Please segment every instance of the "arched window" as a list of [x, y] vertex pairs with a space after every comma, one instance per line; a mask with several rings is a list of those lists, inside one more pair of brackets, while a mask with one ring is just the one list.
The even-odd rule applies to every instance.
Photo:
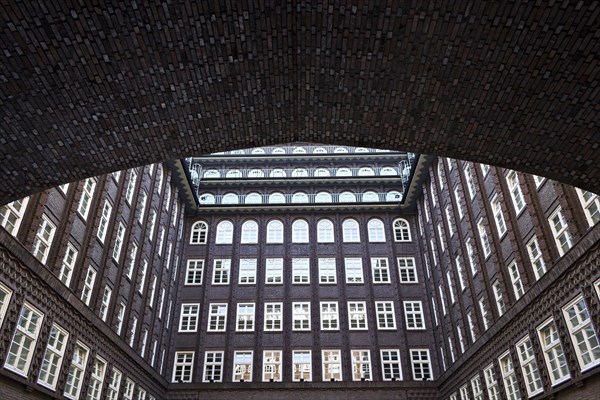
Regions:
[[317, 241], [320, 243], [334, 243], [334, 226], [331, 220], [325, 219], [320, 219], [317, 224]]
[[298, 219], [293, 222], [292, 229], [292, 243], [309, 243], [309, 226], [306, 221], [302, 219]]
[[244, 153], [244, 151], [242, 150], [234, 150], [230, 151], [230, 154], [233, 155], [243, 155]]
[[380, 175], [385, 176], [391, 175], [392, 176], [397, 175], [397, 172], [394, 168], [390, 167], [382, 167], [380, 171]]
[[200, 195], [199, 200], [200, 204], [215, 204], [215, 198], [213, 194], [207, 193], [208, 194], [204, 194]]
[[272, 150], [272, 154], [285, 154], [285, 149], [283, 148], [275, 148]]
[[190, 244], [203, 244], [207, 243], [208, 225], [202, 221], [198, 221], [192, 225], [191, 231]]
[[287, 201], [285, 201], [285, 196], [281, 193], [277, 192], [269, 195], [269, 203], [272, 204], [283, 204]]
[[295, 149], [294, 147], [293, 154], [305, 154], [306, 152], [306, 150], [304, 148], [300, 147], [296, 147]]
[[373, 219], [369, 220], [368, 225], [368, 236], [369, 242], [385, 242], [385, 235], [384, 226], [383, 222], [379, 219]]
[[262, 202], [262, 198], [260, 194], [255, 192], [253, 192], [248, 194], [247, 194], [245, 198], [245, 204], [261, 204]]
[[248, 177], [251, 178], [263, 178], [264, 176], [264, 172], [261, 170], [257, 169], [253, 169], [248, 173]]
[[307, 169], [303, 168], [297, 168], [292, 171], [292, 177], [308, 177], [308, 173]]
[[236, 169], [232, 170], [227, 171], [226, 176], [226, 178], [238, 178], [242, 177], [242, 174], [240, 170]]
[[354, 149], [355, 153], [363, 153], [368, 152], [368, 149], [363, 147], [358, 147]]
[[360, 242], [359, 226], [357, 221], [353, 219], [345, 219], [342, 225], [343, 233], [343, 242]]
[[307, 194], [303, 192], [297, 192], [293, 194], [292, 199], [292, 203], [296, 203], [303, 204], [309, 203], [309, 199]]
[[365, 202], [379, 202], [379, 198], [378, 194], [372, 191], [368, 191], [362, 194], [362, 201]]
[[267, 228], [266, 243], [283, 243], [283, 238], [284, 230], [283, 223], [278, 220], [273, 220], [268, 223]]
[[402, 198], [402, 196], [400, 192], [396, 191], [391, 191], [386, 194], [386, 201], [389, 202], [400, 202]]
[[243, 244], [254, 243], [258, 242], [258, 223], [252, 220], [248, 220], [243, 223], [241, 230], [241, 238], [240, 242]]
[[345, 167], [341, 167], [343, 168], [338, 168], [336, 171], [336, 176], [343, 177], [348, 176], [352, 176], [352, 173], [350, 169]]
[[396, 219], [393, 224], [394, 230], [394, 237], [395, 241], [400, 242], [411, 241], [410, 226], [408, 222], [404, 219]]
[[317, 177], [329, 177], [330, 175], [330, 171], [324, 168], [317, 168], [314, 173], [314, 176]]
[[347, 192], [347, 191], [339, 194], [339, 202], [342, 203], [349, 203], [356, 202], [356, 198], [354, 194], [351, 192]]
[[277, 169], [273, 169], [270, 173], [270, 177], [273, 178], [277, 178], [286, 177], [286, 174], [284, 170], [279, 168]]
[[315, 203], [331, 203], [332, 201], [332, 197], [330, 193], [326, 192], [320, 192], [315, 195]]
[[218, 170], [212, 169], [205, 171], [203, 175], [204, 178], [220, 178], [220, 174]]
[[360, 176], [373, 176], [375, 175], [373, 169], [369, 167], [363, 167], [359, 169], [358, 174]]
[[233, 240], [233, 224], [229, 221], [221, 221], [217, 226], [215, 244], [231, 244]]
[[224, 195], [222, 199], [221, 204], [238, 204], [238, 197], [236, 194], [232, 193], [228, 193]]
[[323, 154], [327, 153], [327, 150], [325, 148], [321, 147], [316, 147], [318, 148], [314, 148], [313, 153], [316, 154]]
[[254, 148], [253, 150], [252, 148], [251, 154], [265, 154], [265, 153], [264, 149], [260, 148]]
[[336, 149], [335, 147], [334, 153], [348, 153], [348, 149], [344, 147], [337, 147]]

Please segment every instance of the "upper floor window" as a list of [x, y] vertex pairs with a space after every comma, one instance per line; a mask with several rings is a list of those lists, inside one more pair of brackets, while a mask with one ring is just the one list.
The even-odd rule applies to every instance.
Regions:
[[248, 177], [251, 178], [263, 178], [264, 176], [264, 172], [261, 170], [257, 169], [253, 169], [248, 173]]
[[577, 188], [576, 190], [585, 213], [588, 224], [590, 227], [595, 225], [600, 219], [600, 200], [599, 196], [591, 192], [582, 190]]
[[313, 154], [323, 154], [327, 153], [327, 150], [325, 148], [321, 147], [317, 147], [313, 149]]
[[291, 176], [294, 177], [307, 177], [309, 176], [308, 171], [307, 169], [303, 168], [297, 168], [293, 170]]
[[566, 220], [562, 212], [561, 206], [557, 208], [549, 218], [550, 225], [560, 256], [563, 256], [572, 246], [572, 238], [567, 225]]
[[368, 221], [368, 234], [369, 242], [385, 242], [385, 233], [384, 226], [383, 222], [379, 219], [372, 219]]
[[314, 176], [317, 177], [329, 177], [330, 175], [330, 171], [324, 168], [317, 168], [314, 172]]
[[27, 198], [17, 200], [4, 206], [0, 206], [0, 225], [6, 229], [11, 235], [16, 236], [26, 208], [29, 198], [30, 197], [25, 197]]
[[96, 184], [96, 178], [89, 178], [85, 180], [83, 185], [83, 189], [79, 204], [77, 210], [83, 219], [86, 220], [91, 206], [91, 201], [92, 201]]
[[410, 226], [408, 222], [404, 219], [396, 219], [393, 224], [394, 228], [394, 240], [397, 242], [411, 241]]
[[361, 167], [358, 171], [358, 176], [374, 176], [375, 174], [372, 168], [368, 167]]
[[343, 234], [343, 242], [360, 242], [359, 226], [357, 221], [353, 219], [345, 219], [342, 224]]
[[164, 175], [162, 167], [162, 165], [158, 164], [157, 167], [157, 180], [156, 185], [158, 193], [159, 194], [161, 194], [163, 181], [164, 179]]
[[571, 302], [562, 309], [576, 354], [582, 372], [600, 364], [600, 347], [598, 338], [592, 322], [591, 317], [585, 302], [584, 298], [580, 296]]
[[275, 148], [272, 150], [272, 154], [285, 154], [285, 149], [283, 148]]
[[262, 202], [262, 198], [260, 194], [255, 192], [251, 193], [250, 193], [245, 196], [245, 204], [261, 204]]
[[283, 204], [286, 202], [285, 197], [282, 193], [277, 192], [269, 195], [269, 200], [267, 201], [271, 204]]
[[238, 197], [236, 194], [232, 193], [228, 193], [224, 195], [221, 202], [223, 204], [238, 204]]
[[372, 191], [367, 191], [362, 194], [362, 201], [365, 202], [379, 202], [379, 196], [376, 192]]
[[265, 154], [265, 150], [261, 148], [254, 148], [253, 150], [252, 148], [251, 154]]
[[400, 192], [396, 191], [390, 191], [388, 192], [387, 192], [385, 200], [387, 202], [398, 202], [402, 199], [402, 195]]
[[40, 332], [44, 315], [26, 302], [22, 307], [8, 352], [5, 362], [4, 367], [21, 375], [27, 376], [29, 368]]
[[309, 199], [307, 194], [303, 192], [297, 192], [293, 194], [292, 199], [292, 203], [303, 204], [309, 203]]
[[521, 188], [519, 183], [518, 174], [514, 171], [510, 171], [506, 177], [510, 192], [513, 204], [518, 215], [525, 207], [525, 202]]
[[137, 179], [137, 171], [134, 169], [130, 170], [128, 185], [127, 186], [125, 195], [127, 203], [130, 204], [132, 203], [134, 191]]
[[292, 242], [297, 243], [309, 243], [309, 225], [305, 220], [299, 219], [293, 222], [292, 229]]
[[258, 223], [252, 220], [248, 220], [243, 223], [241, 230], [241, 244], [255, 243], [259, 242], [258, 241]]
[[348, 149], [344, 147], [337, 147], [334, 149], [334, 153], [348, 153]]
[[476, 190], [475, 183], [473, 177], [471, 169], [469, 164], [466, 164], [464, 168], [464, 173], [471, 201], [475, 196], [476, 192]]
[[397, 173], [395, 169], [391, 167], [382, 167], [380, 171], [380, 175], [385, 176], [393, 175], [397, 175]]
[[354, 149], [354, 152], [357, 153], [363, 153], [368, 152], [368, 149], [363, 147], [358, 147]]
[[545, 362], [550, 374], [550, 378], [553, 385], [560, 383], [570, 378], [570, 374], [567, 361], [565, 356], [557, 329], [554, 320], [550, 319], [537, 328], [537, 330], [544, 356]]
[[242, 176], [242, 174], [240, 170], [236, 169], [232, 170], [230, 170], [226, 172], [226, 178], [241, 178]]
[[334, 243], [334, 228], [333, 224], [330, 220], [326, 219], [320, 219], [317, 224], [317, 241], [320, 243]]
[[207, 193], [206, 194], [202, 194], [199, 198], [200, 205], [201, 204], [215, 204], [215, 198], [213, 194]]
[[191, 229], [191, 233], [190, 244], [205, 244], [207, 241], [208, 226], [204, 221], [199, 221], [194, 223]]
[[46, 263], [50, 247], [51, 247], [54, 236], [56, 229], [55, 225], [51, 222], [48, 217], [44, 214], [42, 215], [42, 219], [37, 231], [36, 236], [33, 242], [33, 247], [32, 254], [42, 263]]
[[286, 173], [283, 169], [277, 168], [279, 169], [273, 169], [270, 173], [270, 177], [273, 178], [284, 178], [286, 177]]
[[212, 169], [204, 172], [203, 177], [206, 178], [220, 178], [220, 173], [218, 170]]
[[320, 192], [315, 195], [315, 203], [331, 203], [332, 201], [332, 197], [330, 193], [326, 192]]
[[535, 235], [527, 244], [527, 248], [529, 256], [530, 261], [533, 267], [536, 280], [540, 279], [544, 275], [546, 271], [546, 267], [538, 241]]
[[229, 221], [221, 221], [217, 226], [215, 244], [231, 244], [233, 240], [233, 224]]
[[283, 223], [278, 220], [273, 220], [268, 223], [267, 228], [266, 243], [283, 243], [284, 230]]
[[341, 177], [352, 176], [352, 172], [349, 168], [343, 167], [337, 169], [335, 174], [337, 177]]
[[345, 191], [347, 192], [344, 192], [340, 193], [338, 198], [340, 203], [352, 203], [356, 202], [356, 196], [351, 192]]
[[292, 153], [295, 154], [306, 154], [307, 152], [305, 148], [301, 147], [297, 147], [293, 149]]

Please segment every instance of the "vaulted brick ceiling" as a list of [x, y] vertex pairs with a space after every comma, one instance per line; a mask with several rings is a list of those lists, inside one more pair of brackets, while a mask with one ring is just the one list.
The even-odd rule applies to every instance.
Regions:
[[58, 184], [114, 170], [162, 160], [238, 148], [295, 141], [330, 143], [406, 150], [485, 162], [540, 174], [600, 192], [599, 73], [600, 31], [598, 2], [561, 2], [401, 1], [308, 2], [224, 1], [172, 1], [162, 5], [135, 0], [126, 2], [14, 1], [4, 3], [0, 12], [0, 121], [0, 203]]

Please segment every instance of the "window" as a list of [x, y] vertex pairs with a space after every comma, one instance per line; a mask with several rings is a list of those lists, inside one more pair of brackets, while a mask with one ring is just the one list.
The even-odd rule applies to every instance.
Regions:
[[256, 275], [257, 259], [239, 259], [239, 275], [238, 284], [256, 284]]
[[480, 219], [478, 223], [478, 230], [485, 258], [489, 257], [491, 253], [491, 249], [484, 222], [483, 223], [483, 219]]
[[267, 258], [265, 262], [265, 284], [283, 284], [283, 258]]
[[461, 291], [464, 291], [466, 288], [466, 286], [464, 274], [464, 268], [459, 256], [456, 256], [455, 261], [456, 267], [456, 271], [458, 275]]
[[322, 168], [317, 168], [314, 172], [314, 176], [317, 177], [328, 177], [330, 176], [330, 172], [326, 169]]
[[495, 375], [493, 364], [491, 364], [483, 370], [485, 379], [488, 396], [489, 400], [500, 400], [500, 393], [497, 381]]
[[467, 315], [469, 330], [472, 342], [474, 343], [476, 340], [475, 325], [471, 312], [468, 312]]
[[341, 350], [322, 350], [322, 361], [323, 381], [342, 381], [341, 355]]
[[96, 271], [89, 265], [84, 282], [84, 285], [82, 290], [81, 299], [85, 304], [89, 306], [90, 300], [94, 285], [96, 277]]
[[181, 310], [179, 326], [179, 332], [196, 332], [197, 330], [199, 311], [199, 304], [187, 304], [183, 303], [181, 307]]
[[377, 320], [377, 325], [378, 329], [383, 330], [392, 330], [396, 329], [396, 325], [394, 307], [394, 303], [391, 301], [376, 301], [375, 305]]
[[331, 203], [333, 199], [331, 194], [327, 192], [319, 192], [315, 195], [314, 202], [317, 203]]
[[249, 220], [243, 223], [241, 230], [241, 244], [253, 244], [258, 242], [258, 225], [255, 221]]
[[353, 381], [370, 380], [372, 379], [371, 371], [370, 350], [351, 350], [352, 364]]
[[69, 286], [78, 253], [71, 243], [68, 243], [62, 263], [61, 268], [59, 275], [59, 279], [67, 286]]
[[372, 273], [373, 279], [373, 284], [380, 283], [391, 283], [390, 278], [388, 262], [387, 258], [371, 258]]
[[464, 165], [464, 173], [471, 201], [475, 197], [476, 191], [475, 183], [474, 182], [471, 169], [469, 164]]
[[284, 228], [282, 222], [278, 220], [271, 220], [267, 225], [267, 230], [266, 243], [283, 243]]
[[360, 242], [359, 226], [357, 221], [353, 219], [345, 219], [342, 224], [343, 232], [343, 242]]
[[232, 170], [230, 170], [226, 172], [226, 178], [241, 178], [242, 176], [242, 174], [240, 170], [236, 169]]
[[281, 193], [273, 193], [269, 195], [268, 199], [268, 203], [273, 204], [282, 204], [286, 203], [286, 201], [285, 196]]
[[563, 313], [571, 338], [581, 370], [584, 371], [600, 364], [600, 348], [597, 335], [593, 325], [585, 302], [583, 297], [578, 297], [563, 308]]
[[294, 220], [292, 227], [292, 243], [309, 243], [309, 227], [308, 223], [304, 220]]
[[264, 350], [263, 353], [263, 373], [262, 380], [266, 382], [269, 381], [280, 382], [282, 379], [281, 365], [282, 359], [282, 355], [281, 351], [275, 350]]
[[535, 359], [534, 353], [531, 342], [528, 336], [516, 344], [517, 352], [522, 372], [525, 379], [527, 394], [531, 397], [543, 392], [543, 388], [540, 374], [537, 363]]
[[558, 207], [549, 218], [550, 225], [560, 256], [563, 256], [572, 246], [572, 238], [570, 233], [564, 216], [560, 207]]
[[199, 203], [202, 204], [215, 204], [215, 197], [213, 194], [209, 193], [204, 193], [206, 194], [202, 194], [199, 198]]
[[344, 261], [345, 269], [346, 283], [364, 283], [362, 260], [361, 258], [345, 258]]
[[226, 332], [227, 314], [227, 304], [222, 303], [218, 304], [211, 303], [209, 309], [208, 332]]
[[6, 229], [12, 236], [16, 236], [25, 212], [29, 197], [22, 199], [16, 200], [4, 206], [0, 206], [0, 225]]
[[318, 258], [319, 278], [319, 284], [337, 284], [336, 271], [336, 262], [335, 258]]
[[112, 211], [112, 205], [106, 200], [104, 204], [97, 232], [97, 236], [100, 241], [104, 243], [105, 238], [110, 219], [110, 215]]
[[400, 351], [396, 349], [391, 350], [380, 350], [381, 359], [383, 380], [388, 381], [402, 380], [401, 364], [400, 357]]
[[311, 321], [310, 312], [310, 302], [293, 302], [292, 305], [293, 326], [293, 330], [298, 331], [310, 330]]
[[448, 205], [445, 206], [445, 211], [446, 219], [450, 236], [451, 238], [454, 234], [454, 229], [452, 221], [451, 213], [450, 209]]
[[46, 349], [38, 378], [38, 383], [52, 390], [55, 390], [62, 363], [69, 334], [64, 329], [53, 323], [50, 333]]
[[48, 217], [44, 214], [42, 215], [42, 219], [37, 231], [36, 236], [33, 242], [33, 246], [32, 253], [41, 263], [45, 264], [47, 259], [48, 253], [52, 243], [56, 229], [55, 225], [51, 223]]
[[152, 241], [153, 239], [157, 215], [156, 211], [153, 208], [150, 213], [150, 216], [149, 227], [147, 228], [149, 240]]
[[292, 171], [292, 177], [308, 177], [308, 173], [307, 169], [301, 168], [297, 168]]
[[367, 330], [368, 328], [366, 309], [366, 302], [359, 302], [349, 301], [348, 306], [349, 330]]
[[133, 394], [135, 386], [135, 383], [128, 378], [126, 380], [123, 396], [124, 399], [129, 400], [133, 399]]
[[0, 282], [0, 327], [1, 327], [9, 305], [12, 295], [12, 290]]
[[125, 232], [125, 228], [124, 224], [120, 222], [115, 241], [112, 254], [113, 259], [118, 262], [119, 260], [120, 255], [124, 239]]
[[231, 244], [233, 240], [233, 224], [229, 221], [221, 221], [217, 226], [215, 242], [217, 244]]
[[203, 377], [203, 382], [222, 382], [223, 364], [223, 351], [206, 351], [205, 354], [204, 370]]
[[379, 196], [376, 192], [372, 191], [367, 191], [362, 194], [362, 202], [368, 203], [369, 202], [379, 202]]
[[250, 178], [263, 178], [265, 175], [263, 171], [259, 169], [251, 169], [253, 170], [249, 171], [248, 176]]
[[294, 382], [301, 381], [311, 381], [312, 376], [311, 350], [293, 350], [293, 373], [292, 377]]
[[283, 303], [265, 303], [265, 312], [264, 331], [282, 331], [282, 321], [283, 317], [282, 306]]
[[462, 400], [469, 400], [469, 395], [467, 383], [459, 388], [460, 398]]
[[117, 400], [121, 382], [122, 376], [121, 372], [115, 368], [113, 368], [111, 374], [107, 389], [106, 400]]
[[106, 361], [99, 357], [96, 357], [92, 365], [92, 369], [90, 379], [88, 383], [88, 390], [86, 400], [99, 400], [102, 390], [106, 368]]
[[137, 317], [134, 316], [132, 320], [132, 324], [130, 330], [129, 346], [132, 348], [135, 340], [135, 337], [137, 325], [137, 321], [138, 321]]
[[213, 273], [213, 277], [212, 284], [215, 285], [229, 285], [230, 275], [231, 259], [218, 259], [214, 261]]
[[199, 221], [194, 223], [191, 229], [191, 233], [190, 244], [205, 244], [207, 241], [208, 226], [205, 222]]
[[339, 330], [339, 325], [338, 302], [320, 302], [320, 314], [321, 330]]
[[399, 273], [400, 283], [418, 283], [418, 279], [416, 270], [415, 261], [413, 257], [398, 257], [397, 260]]
[[137, 179], [137, 171], [133, 169], [131, 169], [129, 175], [129, 179], [125, 194], [126, 200], [129, 205], [131, 205], [133, 199], [134, 191]]
[[510, 265], [509, 263], [508, 269], [515, 296], [517, 300], [524, 294], [524, 288], [521, 279], [517, 264], [514, 260]]
[[190, 259], [187, 263], [186, 278], [185, 285], [202, 285], [204, 264], [204, 260]]
[[455, 201], [460, 220], [464, 217], [464, 210], [462, 204], [462, 200], [459, 187], [454, 188], [454, 193]]
[[404, 219], [396, 219], [393, 224], [394, 228], [394, 240], [397, 242], [402, 242], [411, 241], [410, 226], [408, 222]]
[[117, 316], [117, 319], [116, 332], [119, 336], [121, 333], [122, 327], [125, 315], [126, 305], [125, 303], [121, 302], [119, 308]]
[[246, 195], [245, 200], [245, 204], [261, 204], [262, 202], [262, 198], [260, 194], [254, 192]]
[[503, 299], [502, 290], [498, 281], [495, 281], [492, 286], [495, 299], [499, 316], [501, 316], [505, 313], [506, 309], [506, 304]]
[[253, 352], [254, 351], [235, 351], [233, 361], [233, 382], [252, 382]]
[[238, 196], [234, 193], [225, 193], [227, 194], [223, 195], [221, 202], [221, 204], [238, 204]]
[[157, 165], [157, 176], [155, 186], [156, 184], [158, 194], [161, 194], [162, 187], [164, 176], [164, 174], [162, 169], [162, 165], [158, 164]]
[[422, 381], [431, 380], [432, 376], [430, 358], [428, 349], [410, 349], [410, 355], [412, 367], [413, 380], [418, 381]]
[[525, 207], [525, 201], [522, 193], [517, 174], [515, 171], [510, 171], [506, 177], [513, 204], [515, 208], [516, 213], [519, 214]]
[[82, 192], [82, 195], [79, 202], [77, 210], [80, 215], [84, 221], [86, 220], [89, 212], [95, 189], [96, 184], [96, 180], [93, 178], [89, 178], [84, 181]]
[[99, 311], [99, 315], [102, 320], [102, 321], [106, 322], [106, 320], [110, 303], [112, 293], [112, 289], [107, 286], [106, 286], [102, 297], [101, 306]]
[[356, 198], [355, 194], [351, 192], [346, 191], [341, 193], [338, 196], [338, 201], [341, 203], [352, 203], [356, 202]]
[[466, 241], [466, 246], [469, 263], [471, 269], [472, 275], [474, 277], [477, 273], [477, 263], [473, 247], [471, 244], [471, 240], [469, 237]]
[[552, 319], [551, 319], [544, 322], [537, 330], [544, 356], [545, 363], [549, 373], [552, 385], [556, 385], [570, 379], [570, 374], [567, 362], [555, 323]]
[[369, 242], [385, 242], [385, 236], [384, 225], [382, 221], [378, 219], [372, 219], [368, 221], [368, 236]]
[[494, 217], [499, 237], [502, 238], [505, 233], [506, 233], [507, 229], [505, 221], [503, 215], [500, 203], [498, 196], [493, 196], [495, 197], [491, 200], [491, 204]]
[[442, 252], [446, 251], [445, 250], [445, 237], [442, 228], [443, 227], [439, 224], [437, 224], [437, 229], [439, 241], [439, 243], [441, 247]]
[[176, 352], [173, 370], [172, 382], [177, 383], [192, 382], [192, 370], [194, 357], [195, 353], [193, 352]]
[[254, 331], [255, 311], [255, 303], [238, 303], [237, 308], [237, 319], [236, 331], [241, 332], [250, 332]]
[[440, 301], [442, 308], [443, 315], [445, 316], [447, 312], [446, 309], [446, 303], [442, 284], [440, 284], [438, 288], [439, 290], [440, 297]]
[[363, 167], [358, 170], [358, 176], [374, 176], [375, 174], [372, 168], [368, 167]]
[[473, 399], [476, 400], [483, 400], [483, 389], [479, 375], [475, 375], [471, 380], [471, 386], [473, 394]]
[[485, 304], [485, 300], [480, 298], [479, 303], [479, 307], [481, 315], [482, 320], [484, 325], [484, 329], [487, 330], [489, 327], [488, 312], [487, 308]]
[[513, 365], [511, 357], [509, 352], [505, 352], [502, 356], [499, 357], [499, 362], [501, 373], [505, 388], [506, 392], [507, 399], [512, 400], [520, 400], [521, 396], [519, 387], [515, 371]]
[[537, 281], [546, 273], [546, 267], [539, 244], [537, 239], [534, 235], [531, 240], [527, 244], [527, 248], [530, 261], [533, 267], [533, 271]]
[[144, 333], [142, 337], [140, 353], [140, 356], [143, 357], [145, 356], [146, 347], [148, 335], [148, 330], [146, 329], [144, 329]]
[[345, 167], [341, 167], [343, 168], [338, 168], [335, 172], [335, 176], [339, 177], [343, 177], [352, 176], [352, 172], [349, 168]]
[[412, 330], [425, 329], [425, 325], [422, 305], [421, 301], [404, 301], [403, 303], [404, 307], [406, 327], [407, 330]]
[[292, 258], [292, 266], [293, 284], [310, 284], [309, 263], [309, 258]]
[[87, 364], [87, 360], [89, 353], [89, 348], [78, 342], [77, 342], [73, 351], [72, 359], [69, 368], [64, 391], [64, 396], [75, 400], [78, 399], [81, 390], [83, 378]]
[[580, 201], [585, 213], [587, 221], [590, 227], [594, 226], [600, 219], [600, 198], [595, 194], [591, 192], [582, 190], [577, 187], [576, 191], [579, 197]]
[[482, 172], [483, 176], [485, 177], [488, 173], [490, 169], [490, 166], [486, 164], [480, 164], [480, 165]]
[[452, 282], [451, 272], [450, 271], [446, 271], [446, 275], [448, 287], [448, 289], [450, 296], [451, 303], [454, 304], [456, 301], [454, 290], [454, 286]]
[[317, 241], [320, 243], [334, 243], [334, 228], [333, 224], [330, 220], [324, 219], [320, 219], [317, 224]]
[[143, 294], [145, 286], [145, 282], [148, 265], [148, 261], [144, 259], [144, 261], [141, 268], [139, 272], [139, 280], [138, 293]]
[[455, 361], [455, 353], [454, 344], [451, 336], [448, 336], [447, 341], [448, 339], [448, 346], [450, 351], [451, 361], [453, 364]]

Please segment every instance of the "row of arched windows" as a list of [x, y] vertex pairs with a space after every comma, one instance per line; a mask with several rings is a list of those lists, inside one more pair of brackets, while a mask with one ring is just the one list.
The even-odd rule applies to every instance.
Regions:
[[327, 177], [334, 176], [338, 177], [357, 176], [373, 176], [377, 175], [384, 176], [394, 176], [398, 175], [397, 169], [389, 166], [374, 169], [370, 167], [352, 168], [345, 167], [328, 169], [323, 167], [317, 168], [306, 168], [284, 169], [280, 168], [268, 169], [252, 169], [248, 170], [240, 169], [231, 169], [226, 171], [215, 169], [209, 169], [203, 172], [203, 178], [262, 178], [268, 177], [273, 178], [300, 177]]
[[[358, 221], [352, 218], [347, 218], [342, 223], [342, 241], [347, 243], [360, 242], [361, 238], [360, 230]], [[284, 226], [282, 221], [274, 219], [268, 222], [266, 228], [265, 243], [284, 243]], [[259, 235], [259, 224], [253, 220], [247, 220], [241, 225], [240, 243], [245, 244], [258, 243]], [[335, 243], [334, 224], [330, 219], [322, 219], [317, 222], [317, 243]], [[386, 242], [385, 228], [383, 221], [377, 218], [371, 218], [367, 224], [367, 236], [369, 242]], [[296, 219], [292, 224], [292, 243], [310, 243], [309, 224], [305, 219]], [[233, 244], [234, 225], [231, 221], [225, 220], [218, 223], [216, 229], [215, 244]], [[404, 219], [400, 218], [393, 221], [393, 231], [394, 241], [401, 242], [411, 241], [410, 224]], [[191, 231], [190, 244], [206, 244], [208, 239], [208, 224], [203, 221], [197, 221], [192, 227]]]
[[347, 191], [339, 193], [332, 193], [324, 191], [313, 194], [312, 193], [298, 192], [291, 194], [286, 194], [279, 192], [275, 192], [267, 195], [254, 192], [244, 195], [239, 195], [235, 193], [228, 193], [216, 196], [210, 193], [205, 193], [199, 196], [199, 204], [278, 204], [293, 203], [297, 204], [318, 203], [331, 203], [335, 202], [340, 203], [369, 202], [397, 202], [401, 201], [402, 197], [401, 193], [397, 191], [391, 191], [383, 193], [379, 193], [372, 191], [367, 191], [363, 193], [356, 193]]
[[234, 150], [226, 152], [215, 153], [215, 154], [236, 155], [255, 154], [253, 155], [274, 154], [330, 154], [359, 153], [367, 153], [375, 151], [378, 152], [387, 152], [390, 150], [372, 150], [362, 147], [342, 147], [320, 146], [299, 146], [297, 147], [262, 147], [250, 149], [238, 150]]

